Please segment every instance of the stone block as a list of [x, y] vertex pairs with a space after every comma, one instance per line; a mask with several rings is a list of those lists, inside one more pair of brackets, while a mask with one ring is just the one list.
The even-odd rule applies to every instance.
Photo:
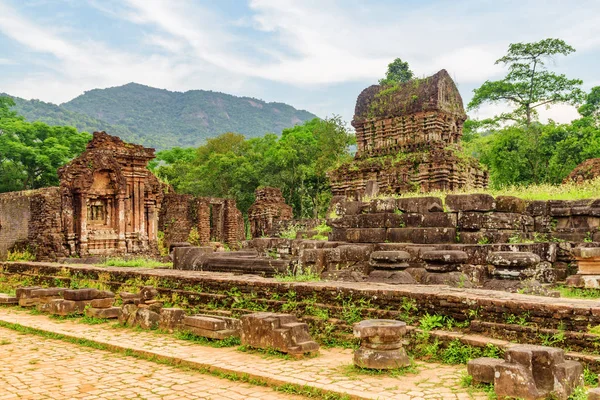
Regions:
[[390, 284], [416, 284], [418, 283], [412, 275], [405, 271], [387, 270], [374, 270], [368, 275], [367, 280], [369, 282], [378, 282]]
[[424, 214], [430, 212], [443, 212], [443, 204], [441, 198], [437, 197], [419, 197], [415, 198], [402, 198], [396, 199], [396, 209], [405, 213], [417, 213]]
[[339, 250], [340, 258], [340, 262], [347, 262], [364, 261], [369, 260], [370, 254], [373, 250], [373, 245], [364, 245], [354, 244], [352, 245], [340, 245], [337, 249]]
[[361, 339], [361, 345], [354, 353], [354, 364], [360, 368], [377, 369], [394, 369], [410, 365], [410, 361], [402, 344], [403, 337], [406, 332], [406, 324], [400, 321], [383, 319], [381, 320], [367, 320], [354, 324], [353, 329], [354, 336]]
[[121, 308], [119, 307], [97, 308], [89, 307], [85, 309], [85, 314], [89, 317], [104, 319], [114, 319], [118, 318], [121, 312]]
[[159, 321], [160, 317], [158, 313], [153, 311], [148, 308], [138, 308], [135, 318], [134, 323], [135, 326], [138, 326], [143, 329], [154, 329], [158, 328]]
[[197, 336], [204, 337], [212, 339], [221, 340], [227, 339], [231, 337], [239, 337], [239, 331], [226, 329], [220, 330], [213, 330], [197, 327], [185, 325], [180, 328], [183, 330], [191, 333]]
[[347, 241], [353, 243], [374, 243], [385, 242], [386, 238], [386, 228], [366, 228], [358, 229], [347, 229]]
[[202, 262], [203, 258], [210, 254], [214, 252], [214, 248], [210, 246], [198, 247], [175, 247], [173, 250], [173, 268], [179, 270], [195, 270], [194, 265]]
[[141, 296], [138, 294], [127, 292], [120, 292], [119, 295], [124, 305], [129, 304], [133, 304], [138, 305], [141, 301]]
[[468, 255], [466, 252], [458, 250], [434, 250], [425, 252], [420, 256], [423, 260], [429, 263], [448, 264], [459, 264], [466, 263], [468, 259]]
[[495, 367], [494, 389], [498, 398], [521, 398], [525, 400], [536, 400], [550, 397], [558, 399], [565, 400], [572, 394], [574, 389], [582, 383], [583, 368], [580, 362], [564, 360], [564, 350], [550, 347], [530, 345], [515, 345], [507, 349], [505, 353], [505, 361]]
[[529, 268], [537, 266], [541, 261], [540, 256], [534, 253], [528, 252], [499, 251], [501, 252], [492, 252], [488, 254], [487, 261], [488, 263], [497, 267], [516, 268]]
[[498, 196], [495, 198], [496, 202], [496, 210], [500, 212], [517, 213], [521, 214], [525, 212], [527, 208], [527, 202], [520, 198], [512, 196]]
[[498, 365], [505, 361], [500, 359], [495, 358], [484, 357], [471, 360], [467, 363], [467, 373], [472, 377], [475, 384], [482, 383], [494, 383], [495, 369]]
[[257, 348], [269, 349], [274, 349], [286, 353], [297, 355], [301, 355], [305, 353], [316, 353], [320, 346], [311, 338], [307, 324], [299, 322], [295, 315], [265, 312], [243, 315], [241, 318], [241, 340], [242, 344]]
[[369, 263], [374, 269], [392, 269], [390, 270], [404, 269], [409, 267], [408, 261], [411, 259], [411, 255], [409, 253], [402, 251], [376, 251], [371, 253]]
[[548, 202], [546, 201], [537, 200], [533, 201], [530, 201], [527, 206], [526, 211], [529, 215], [534, 216], [541, 216], [548, 215], [549, 213], [549, 209]]
[[183, 324], [187, 326], [200, 328], [213, 331], [226, 329], [225, 321], [221, 319], [213, 317], [205, 316], [188, 316], [183, 318]]
[[[431, 285], [447, 285], [452, 287], [465, 288], [470, 288], [473, 286], [468, 276], [461, 272], [455, 271], [448, 272], [442, 267], [435, 269], [429, 266], [428, 266], [427, 270], [431, 270], [435, 272], [431, 272], [427, 271], [421, 278], [420, 283]], [[448, 267], [450, 270], [452, 267]]]
[[0, 304], [7, 305], [14, 305], [18, 304], [19, 301], [16, 296], [12, 296], [7, 294], [1, 293], [0, 294]]
[[369, 214], [364, 214], [357, 216], [358, 228], [386, 228], [386, 223], [387, 213], [371, 213]]
[[76, 315], [83, 314], [87, 305], [88, 306], [90, 301], [78, 301], [62, 299], [56, 299], [49, 302], [44, 310], [52, 314], [61, 316]]
[[38, 289], [42, 289], [42, 287], [38, 286], [33, 286], [29, 287], [20, 287], [16, 289], [16, 297], [18, 300], [23, 299], [31, 298], [31, 292]]
[[590, 400], [600, 400], [600, 388], [592, 388], [588, 390], [588, 395], [587, 399]]
[[178, 308], [161, 308], [159, 316], [159, 328], [171, 332], [178, 327], [182, 322], [185, 316], [185, 310]]
[[102, 291], [97, 289], [89, 288], [83, 289], [70, 289], [64, 291], [63, 296], [65, 300], [80, 301], [90, 301], [90, 300], [106, 298], [114, 297], [114, 293], [107, 291]]
[[142, 301], [146, 302], [154, 299], [158, 294], [158, 293], [157, 289], [151, 286], [145, 286], [140, 289], [140, 290], [139, 294]]
[[496, 208], [496, 201], [491, 195], [485, 194], [450, 194], [446, 196], [445, 203], [449, 211], [494, 211]]
[[90, 305], [91, 307], [100, 309], [104, 308], [108, 308], [112, 307], [115, 301], [115, 300], [114, 296], [113, 298], [108, 297], [108, 298], [99, 299], [95, 299], [90, 301]]
[[534, 222], [533, 217], [521, 214], [500, 212], [460, 212], [458, 216], [458, 221], [457, 226], [462, 230], [472, 230], [474, 231], [483, 229], [488, 230], [512, 230], [519, 231], [533, 228]]
[[118, 318], [121, 325], [134, 326], [137, 312], [138, 310], [138, 306], [134, 304], [124, 304], [122, 308]]
[[387, 239], [389, 242], [400, 243], [431, 244], [454, 243], [456, 238], [456, 229], [452, 228], [389, 228], [387, 234]]
[[36, 289], [31, 291], [30, 293], [30, 297], [38, 298], [43, 297], [62, 297], [64, 293], [65, 290], [68, 290], [68, 288], [60, 288], [56, 287], [54, 288], [50, 288]]

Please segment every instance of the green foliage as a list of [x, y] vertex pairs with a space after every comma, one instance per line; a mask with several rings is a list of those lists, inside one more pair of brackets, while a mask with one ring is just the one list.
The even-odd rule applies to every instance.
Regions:
[[212, 339], [196, 335], [189, 331], [185, 330], [178, 330], [174, 332], [174, 337], [178, 339], [183, 340], [190, 341], [196, 344], [218, 348], [239, 346], [241, 343], [239, 338], [232, 336], [222, 340]]
[[167, 181], [179, 192], [207, 196], [235, 198], [239, 209], [245, 213], [254, 201], [254, 191], [259, 186], [271, 186], [280, 188], [288, 204], [292, 205], [296, 218], [314, 218], [325, 215], [331, 196], [329, 183], [326, 173], [343, 162], [350, 159], [349, 146], [354, 143], [354, 137], [346, 128], [340, 117], [335, 116], [326, 120], [314, 119], [292, 128], [284, 129], [281, 137], [271, 134], [246, 140], [241, 134], [227, 133], [208, 140], [206, 144], [196, 149], [175, 149], [158, 152], [157, 157], [161, 164], [154, 169], [158, 176]]
[[285, 274], [279, 274], [275, 275], [275, 280], [282, 282], [297, 282], [320, 281], [321, 278], [319, 274], [315, 272], [309, 267], [305, 267], [300, 264], [298, 264], [293, 268], [288, 267]]
[[578, 110], [580, 114], [584, 117], [593, 118], [597, 124], [600, 119], [600, 86], [596, 86], [591, 89], [590, 93], [586, 95], [585, 102]]
[[28, 123], [9, 108], [15, 103], [10, 98], [0, 97], [0, 192], [23, 190], [59, 185], [57, 169], [81, 153], [90, 138], [90, 134], [77, 132], [75, 128], [60, 126], [50, 126], [40, 122]]
[[396, 83], [403, 82], [407, 82], [412, 79], [414, 74], [410, 69], [408, 63], [403, 61], [399, 58], [396, 58], [393, 62], [388, 65], [388, 67], [385, 78], [380, 80], [379, 83], [381, 85], [392, 85]]
[[9, 251], [7, 253], [7, 261], [35, 261], [36, 257], [29, 249], [25, 249], [20, 251], [19, 250]]
[[419, 320], [419, 327], [424, 331], [429, 331], [438, 328], [443, 328], [445, 325], [445, 317], [440, 315], [435, 314], [431, 315], [427, 313]]
[[20, 100], [17, 109], [30, 120], [42, 120], [51, 125], [71, 125], [85, 131], [103, 130], [121, 137], [125, 140], [160, 149], [165, 149], [177, 146], [183, 147], [198, 146], [209, 138], [225, 132], [239, 132], [251, 137], [263, 135], [267, 132], [277, 133], [295, 124], [315, 118], [315, 115], [303, 110], [298, 110], [284, 103], [267, 103], [258, 99], [234, 96], [222, 93], [198, 90], [181, 93], [164, 90], [133, 83], [117, 87], [91, 90], [76, 98], [59, 106], [41, 102]]
[[554, 287], [554, 290], [558, 290], [560, 292], [560, 296], [564, 298], [573, 298], [592, 299], [596, 299], [600, 298], [600, 290], [591, 288], [578, 288], [561, 285], [557, 285], [559, 286]]
[[291, 224], [284, 229], [280, 230], [279, 235], [277, 235], [281, 238], [290, 239], [296, 239], [298, 232], [299, 231], [301, 227], [299, 225]]
[[507, 54], [496, 61], [496, 64], [502, 64], [508, 67], [509, 72], [505, 78], [499, 81], [487, 81], [479, 88], [474, 90], [474, 95], [468, 106], [469, 109], [476, 109], [486, 102], [497, 103], [501, 102], [510, 104], [516, 107], [511, 113], [502, 114], [499, 119], [518, 121], [530, 125], [537, 113], [536, 108], [546, 105], [561, 103], [567, 103], [576, 104], [584, 99], [584, 93], [578, 88], [583, 82], [577, 79], [569, 79], [563, 75], [558, 75], [547, 70], [545, 64], [546, 60], [551, 59], [556, 55], [568, 55], [576, 50], [567, 44], [563, 40], [548, 38], [535, 43], [516, 43], [510, 44]]
[[172, 268], [172, 263], [167, 263], [148, 258], [139, 257], [137, 258], [124, 259], [122, 258], [109, 258], [105, 260], [102, 264], [103, 266], [124, 267], [132, 267], [155, 268]]

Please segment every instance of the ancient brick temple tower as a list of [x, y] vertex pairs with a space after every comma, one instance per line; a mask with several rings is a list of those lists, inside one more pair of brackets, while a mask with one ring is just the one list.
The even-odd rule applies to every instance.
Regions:
[[263, 187], [255, 190], [255, 202], [248, 210], [251, 233], [252, 238], [260, 237], [269, 233], [277, 222], [282, 221], [291, 220], [293, 217], [292, 207], [286, 204], [280, 189], [271, 187]]
[[62, 200], [62, 223], [69, 253], [82, 255], [143, 252], [156, 248], [158, 213], [162, 197], [162, 193], [159, 181], [147, 168], [148, 162], [154, 158], [154, 149], [123, 142], [120, 138], [108, 135], [104, 132], [95, 132], [85, 151], [70, 163], [59, 169], [60, 189]]
[[476, 160], [458, 156], [459, 144], [466, 116], [461, 97], [452, 79], [444, 69], [432, 76], [424, 79], [416, 79], [393, 86], [374, 85], [365, 89], [358, 97], [352, 124], [356, 129], [357, 149], [355, 160], [342, 166], [330, 174], [333, 195], [351, 197], [381, 193], [396, 193], [438, 190], [450, 191], [465, 188], [482, 188], [487, 186], [488, 177]]

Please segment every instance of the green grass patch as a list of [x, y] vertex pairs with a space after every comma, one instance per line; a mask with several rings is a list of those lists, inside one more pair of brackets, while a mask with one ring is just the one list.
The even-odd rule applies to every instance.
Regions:
[[282, 282], [299, 282], [320, 281], [321, 279], [319, 274], [315, 272], [309, 267], [304, 267], [300, 264], [292, 268], [288, 267], [286, 273], [282, 274], [278, 274], [274, 277], [277, 281]]
[[174, 331], [174, 337], [181, 340], [191, 341], [197, 344], [218, 348], [231, 347], [242, 345], [241, 344], [240, 338], [232, 336], [222, 340], [212, 339], [196, 335], [189, 331], [182, 330], [182, 331]]
[[352, 364], [343, 365], [339, 367], [339, 372], [351, 378], [357, 378], [364, 375], [379, 376], [401, 377], [409, 374], [413, 374], [415, 375], [419, 373], [419, 370], [416, 364], [411, 360], [410, 365], [402, 367], [391, 369], [376, 369], [362, 368]]
[[595, 299], [600, 298], [600, 289], [586, 288], [577, 288], [560, 285], [553, 288], [560, 292], [561, 297], [569, 298], [590, 299]]
[[172, 268], [172, 262], [163, 262], [159, 261], [149, 258], [141, 258], [132, 258], [128, 259], [120, 258], [109, 258], [104, 261], [100, 266], [123, 267], [129, 267], [152, 268]]

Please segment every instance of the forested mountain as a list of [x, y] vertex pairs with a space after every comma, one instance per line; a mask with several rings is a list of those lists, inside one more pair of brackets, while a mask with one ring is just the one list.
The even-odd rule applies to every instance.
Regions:
[[170, 148], [176, 146], [187, 147], [200, 145], [208, 138], [227, 132], [241, 133], [248, 137], [257, 137], [269, 132], [279, 133], [284, 129], [314, 118], [315, 115], [303, 110], [298, 110], [284, 103], [267, 103], [261, 100], [245, 97], [239, 97], [217, 92], [197, 90], [180, 93], [133, 83], [117, 87], [91, 90], [60, 106], [35, 100], [30, 101], [14, 98], [16, 104], [15, 111], [32, 121], [38, 120], [53, 125], [70, 125], [84, 131], [105, 130], [111, 134], [120, 136], [125, 140], [160, 149]]

